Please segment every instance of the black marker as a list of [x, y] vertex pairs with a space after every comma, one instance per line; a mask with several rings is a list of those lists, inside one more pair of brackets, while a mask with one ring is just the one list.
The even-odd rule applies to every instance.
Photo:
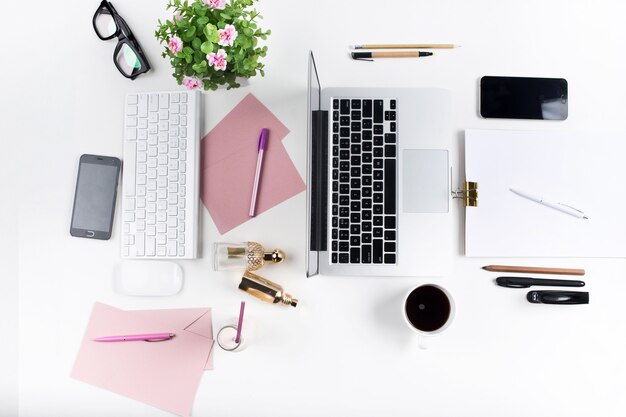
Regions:
[[527, 295], [527, 299], [530, 303], [553, 304], [573, 305], [576, 304], [589, 304], [589, 292], [563, 291], [530, 291]]
[[511, 288], [527, 288], [534, 285], [541, 286], [550, 286], [573, 287], [581, 287], [585, 286], [585, 282], [577, 280], [542, 279], [518, 277], [496, 277], [496, 282], [499, 286]]
[[434, 54], [433, 52], [415, 51], [384, 51], [382, 52], [352, 52], [351, 55], [353, 59], [358, 60], [371, 60], [374, 58], [414, 58], [425, 57], [430, 56]]

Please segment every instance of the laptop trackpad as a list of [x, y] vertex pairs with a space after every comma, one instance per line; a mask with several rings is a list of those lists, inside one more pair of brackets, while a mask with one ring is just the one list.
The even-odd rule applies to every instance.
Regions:
[[403, 151], [403, 161], [402, 184], [403, 197], [402, 210], [408, 213], [447, 213], [449, 209], [450, 192], [449, 186], [448, 150], [424, 150], [410, 149]]

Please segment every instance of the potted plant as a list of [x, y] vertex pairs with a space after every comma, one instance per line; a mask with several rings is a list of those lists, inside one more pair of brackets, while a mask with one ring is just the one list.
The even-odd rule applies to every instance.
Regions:
[[263, 18], [253, 7], [255, 0], [171, 0], [166, 7], [174, 12], [172, 18], [163, 22], [159, 20], [155, 36], [164, 47], [162, 57], [169, 59], [174, 71], [172, 75], [179, 83], [190, 89], [216, 90], [219, 86], [226, 85], [228, 89], [239, 87], [238, 78], [249, 78], [259, 73], [264, 76], [264, 65], [258, 60], [266, 55], [267, 47], [258, 45], [259, 39], [265, 40], [271, 31], [258, 28], [257, 19]]

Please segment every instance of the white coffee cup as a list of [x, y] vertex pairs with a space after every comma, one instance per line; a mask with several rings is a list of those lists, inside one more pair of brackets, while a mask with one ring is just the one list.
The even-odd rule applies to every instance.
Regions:
[[449, 292], [440, 286], [433, 284], [424, 284], [410, 290], [404, 299], [402, 310], [404, 319], [408, 327], [413, 331], [418, 334], [418, 343], [420, 348], [426, 349], [427, 345], [426, 341], [428, 337], [434, 336], [442, 332], [450, 326], [453, 320], [455, 313], [455, 304], [453, 299]]

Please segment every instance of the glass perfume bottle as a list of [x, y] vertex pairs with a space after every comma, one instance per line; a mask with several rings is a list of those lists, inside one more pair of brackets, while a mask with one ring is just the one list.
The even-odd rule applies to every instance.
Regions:
[[280, 285], [266, 279], [247, 270], [242, 276], [242, 280], [239, 286], [239, 289], [244, 291], [255, 297], [267, 302], [276, 304], [279, 303], [286, 305], [297, 306], [298, 300], [289, 294], [285, 293], [283, 289]]
[[260, 269], [266, 262], [280, 263], [285, 259], [285, 255], [283, 251], [279, 249], [275, 249], [270, 252], [266, 252], [261, 244], [254, 242], [240, 242], [236, 243], [218, 242], [214, 244], [213, 257], [214, 271], [227, 270], [247, 270], [252, 271]]

